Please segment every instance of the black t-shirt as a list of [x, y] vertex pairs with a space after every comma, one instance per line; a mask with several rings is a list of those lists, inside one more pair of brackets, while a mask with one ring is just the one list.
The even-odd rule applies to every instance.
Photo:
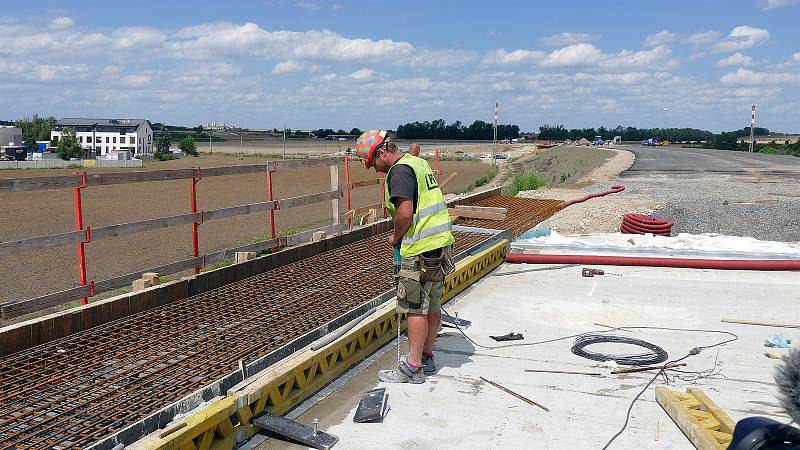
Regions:
[[413, 201], [413, 212], [416, 212], [418, 199], [417, 179], [414, 170], [409, 166], [405, 164], [395, 164], [390, 170], [387, 178], [390, 200], [396, 207], [398, 205], [397, 198], [405, 198]]

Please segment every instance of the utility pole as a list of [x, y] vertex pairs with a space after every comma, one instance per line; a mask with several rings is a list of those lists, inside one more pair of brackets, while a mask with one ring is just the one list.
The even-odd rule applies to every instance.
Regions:
[[286, 126], [284, 123], [283, 130], [283, 159], [286, 159]]
[[750, 139], [749, 152], [753, 152], [754, 150], [754, 135], [755, 121], [756, 105], [752, 105], [751, 112], [751, 128]]
[[213, 153], [212, 139], [211, 132], [209, 132], [209, 143], [210, 153]]
[[240, 159], [243, 158], [243, 137], [240, 133]]
[[499, 102], [496, 102], [495, 112], [494, 117], [494, 127], [493, 150], [492, 160], [494, 166], [496, 163], [497, 150], [496, 146], [497, 138], [497, 128], [499, 113]]

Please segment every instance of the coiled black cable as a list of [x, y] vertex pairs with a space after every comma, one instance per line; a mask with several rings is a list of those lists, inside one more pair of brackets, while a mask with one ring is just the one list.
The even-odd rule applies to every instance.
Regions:
[[[589, 333], [577, 337], [571, 350], [573, 354], [592, 360], [602, 362], [612, 360], [621, 365], [640, 366], [658, 364], [667, 360], [669, 356], [667, 352], [659, 346], [640, 339], [628, 337], [595, 333]], [[638, 346], [646, 349], [650, 351], [639, 354], [627, 354], [621, 355], [597, 353], [586, 349], [589, 345], [607, 343], [626, 344]]]

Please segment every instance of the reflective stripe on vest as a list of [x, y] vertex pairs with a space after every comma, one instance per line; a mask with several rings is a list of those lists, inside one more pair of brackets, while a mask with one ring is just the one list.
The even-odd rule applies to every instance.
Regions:
[[433, 227], [427, 228], [415, 233], [409, 237], [404, 236], [402, 240], [402, 244], [409, 245], [414, 243], [422, 239], [427, 237], [436, 235], [440, 233], [449, 232], [452, 230], [452, 225], [450, 222], [442, 224]]
[[427, 207], [420, 210], [414, 215], [412, 220], [412, 224], [416, 225], [418, 221], [423, 219], [427, 217], [440, 211], [446, 210], [448, 209], [446, 204], [444, 201], [439, 203], [432, 206]]
[[[439, 187], [427, 161], [412, 155], [406, 154], [395, 163], [409, 166], [414, 172], [417, 184], [417, 208], [412, 217], [412, 221], [401, 242], [401, 255], [406, 257], [415, 256], [424, 252], [444, 247], [453, 243], [453, 237], [451, 231], [452, 226], [444, 197]], [[394, 217], [396, 213], [396, 209], [390, 200], [387, 181], [384, 191], [385, 200], [389, 213]]]

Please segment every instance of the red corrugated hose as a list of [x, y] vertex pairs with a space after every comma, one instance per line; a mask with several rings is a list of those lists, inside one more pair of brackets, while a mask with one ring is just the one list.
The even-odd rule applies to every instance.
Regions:
[[612, 186], [611, 190], [593, 194], [590, 194], [580, 198], [567, 201], [564, 201], [561, 205], [561, 209], [563, 209], [574, 204], [584, 202], [592, 198], [603, 196], [610, 194], [617, 193], [624, 191], [626, 187], [619, 185], [615, 186]]
[[664, 219], [641, 214], [631, 214], [624, 214], [620, 229], [621, 232], [627, 234], [644, 234], [648, 233], [660, 236], [671, 236], [671, 228], [674, 223], [673, 221], [668, 221]]

